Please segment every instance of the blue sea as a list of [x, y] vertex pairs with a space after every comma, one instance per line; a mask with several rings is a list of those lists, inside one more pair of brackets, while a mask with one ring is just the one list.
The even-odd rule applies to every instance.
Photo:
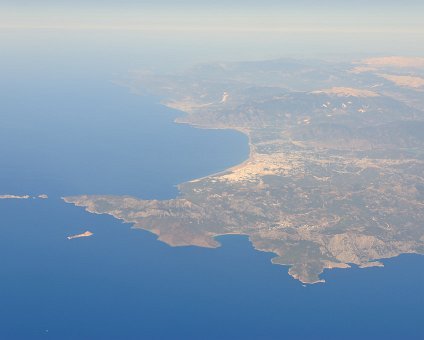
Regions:
[[[287, 274], [288, 267], [271, 265], [272, 254], [255, 251], [245, 236], [227, 236], [218, 238], [223, 246], [215, 250], [192, 247], [170, 247], [160, 242], [149, 232], [134, 229], [110, 216], [90, 214], [61, 200], [61, 196], [79, 194], [100, 194], [131, 195], [146, 199], [168, 199], [178, 195], [176, 184], [218, 171], [241, 162], [248, 156], [247, 138], [238, 132], [222, 130], [203, 130], [173, 123], [179, 112], [161, 106], [157, 97], [132, 95], [126, 88], [115, 85], [109, 73], [92, 75], [68, 72], [45, 73], [37, 67], [33, 74], [20, 71], [5, 73], [0, 80], [1, 97], [0, 152], [0, 194], [48, 194], [50, 199], [0, 200], [0, 339], [308, 339], [424, 339], [424, 256], [406, 255], [384, 261], [386, 267], [327, 271], [322, 275], [328, 283], [304, 286]], [[87, 231], [94, 232], [93, 237], [69, 240], [66, 236]]]

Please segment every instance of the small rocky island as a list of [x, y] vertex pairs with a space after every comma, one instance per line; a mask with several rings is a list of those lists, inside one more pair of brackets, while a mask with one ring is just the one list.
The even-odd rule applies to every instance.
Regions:
[[[378, 261], [405, 253], [424, 253], [424, 58], [385, 57], [346, 62], [305, 61], [288, 59], [260, 62], [218, 63], [197, 66], [181, 74], [157, 75], [134, 73], [127, 85], [134, 92], [149, 92], [164, 97], [164, 104], [185, 113], [176, 121], [203, 128], [230, 128], [244, 133], [249, 137], [250, 155], [246, 162], [224, 172], [181, 184], [179, 198], [162, 201], [123, 196], [87, 195], [65, 197], [64, 201], [83, 207], [90, 212], [110, 215], [156, 234], [160, 240], [174, 246], [219, 247], [215, 236], [229, 234], [247, 234], [255, 249], [275, 253], [272, 263], [290, 266], [289, 274], [304, 283], [321, 282], [320, 274], [327, 268], [346, 268], [353, 264], [363, 267], [383, 265]], [[90, 236], [90, 231], [73, 237]]]
[[89, 237], [93, 235], [93, 233], [89, 231], [87, 231], [85, 232], [80, 234], [72, 235], [67, 237], [68, 240], [79, 238], [85, 237]]

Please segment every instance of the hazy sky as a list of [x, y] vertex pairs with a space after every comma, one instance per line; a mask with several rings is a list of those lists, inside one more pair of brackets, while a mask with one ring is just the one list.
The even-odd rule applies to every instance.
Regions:
[[0, 64], [10, 66], [29, 64], [51, 65], [65, 59], [80, 66], [90, 57], [94, 64], [120, 65], [124, 68], [136, 68], [142, 65], [166, 65], [225, 60], [271, 59], [285, 56], [316, 57], [331, 55], [345, 56], [396, 55], [424, 55], [424, 0], [320, 0], [212, 0], [208, 1], [192, 0], [0, 0], [0, 42], [2, 49]]
[[[209, 7], [218, 5], [230, 5], [240, 7], [262, 7], [274, 5], [275, 6], [286, 6], [296, 7], [304, 5], [320, 7], [325, 6], [340, 7], [349, 8], [347, 7], [373, 6], [378, 7], [385, 6], [402, 7], [421, 4], [422, 0], [404, 0], [406, 1], [392, 0], [339, 0], [264, 0], [260, 1], [256, 0], [218, 0], [212, 1], [190, 0], [36, 0], [37, 6], [52, 5], [68, 6], [87, 5], [94, 5], [98, 6], [111, 5], [121, 6], [126, 5], [135, 5], [169, 6], [179, 6], [183, 5], [199, 7]], [[16, 6], [34, 5], [34, 0], [19, 0], [7, 1], [3, 0], [2, 4], [12, 4]]]
[[140, 0], [20, 0], [0, 1], [0, 27], [44, 27], [86, 29], [130, 29], [134, 30], [231, 31], [255, 31], [308, 32], [312, 31], [331, 32], [391, 32], [424, 33], [424, 8], [423, 1], [413, 0], [406, 1], [380, 0], [367, 1], [363, 0], [348, 1], [336, 0], [298, 0], [294, 1], [274, 0], [234, 0], [230, 1], [216, 0], [205, 2], [193, 0]]

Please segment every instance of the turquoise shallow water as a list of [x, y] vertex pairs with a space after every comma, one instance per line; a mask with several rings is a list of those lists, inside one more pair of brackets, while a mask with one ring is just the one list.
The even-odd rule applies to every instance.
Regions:
[[[81, 339], [200, 338], [204, 339], [265, 338], [351, 338], [418, 339], [424, 337], [424, 256], [406, 255], [385, 261], [386, 267], [327, 271], [323, 276], [328, 283], [304, 287], [287, 275], [287, 268], [270, 264], [273, 255], [255, 251], [244, 236], [228, 236], [219, 238], [223, 246], [215, 250], [192, 247], [172, 248], [160, 242], [150, 233], [133, 229], [109, 216], [93, 215], [60, 200], [60, 196], [83, 193], [128, 194], [144, 198], [169, 198], [177, 195], [175, 184], [227, 168], [246, 159], [248, 151], [246, 137], [234, 131], [201, 130], [172, 123], [178, 113], [157, 105], [157, 98], [137, 97], [103, 79], [68, 78], [54, 79], [32, 77], [24, 82], [1, 80], [2, 100], [0, 135], [0, 186], [2, 193], [23, 194], [49, 194], [49, 200], [0, 200], [0, 339]], [[68, 241], [66, 236], [88, 230], [95, 232], [93, 237]]]

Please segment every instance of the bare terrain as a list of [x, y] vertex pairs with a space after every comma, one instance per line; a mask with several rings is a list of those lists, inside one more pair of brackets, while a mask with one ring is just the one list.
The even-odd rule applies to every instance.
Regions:
[[84, 195], [64, 198], [66, 202], [83, 207], [90, 212], [110, 215], [158, 235], [159, 240], [173, 246], [194, 245], [204, 247], [218, 247], [215, 236], [229, 234], [247, 234], [256, 249], [274, 253], [273, 263], [290, 266], [289, 274], [304, 283], [321, 282], [320, 274], [327, 268], [346, 268], [353, 264], [365, 267], [382, 265], [379, 260], [405, 253], [424, 253], [424, 95], [423, 90], [424, 58], [385, 57], [342, 63], [285, 59], [261, 62], [220, 63], [197, 66], [181, 74], [161, 75], [134, 73], [126, 84], [132, 91], [153, 93], [164, 98], [164, 104], [185, 113], [176, 121], [204, 128], [229, 128], [243, 132], [249, 137], [250, 155], [246, 162], [224, 172], [181, 184], [179, 197], [168, 201], [146, 200], [126, 196]]
[[70, 240], [73, 239], [87, 237], [89, 237], [93, 235], [93, 233], [89, 231], [86, 231], [86, 232], [79, 234], [69, 236], [66, 238]]

